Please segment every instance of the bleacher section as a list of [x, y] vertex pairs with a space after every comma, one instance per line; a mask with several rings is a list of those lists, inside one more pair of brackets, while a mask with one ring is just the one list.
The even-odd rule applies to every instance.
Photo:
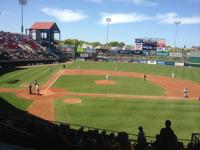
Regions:
[[13, 60], [11, 61], [28, 60], [40, 60], [57, 59], [55, 56], [50, 53], [47, 49], [43, 47], [39, 44], [30, 38], [30, 37], [16, 33], [5, 32], [1, 31], [0, 34], [0, 60], [6, 61]]

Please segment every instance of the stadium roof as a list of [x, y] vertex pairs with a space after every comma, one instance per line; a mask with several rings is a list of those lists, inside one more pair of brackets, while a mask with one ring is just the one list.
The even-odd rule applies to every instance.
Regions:
[[34, 23], [31, 27], [31, 29], [36, 30], [41, 30], [39, 29], [44, 30], [42, 29], [46, 30], [44, 29], [48, 30], [52, 28], [56, 23], [54, 22], [38, 22]]

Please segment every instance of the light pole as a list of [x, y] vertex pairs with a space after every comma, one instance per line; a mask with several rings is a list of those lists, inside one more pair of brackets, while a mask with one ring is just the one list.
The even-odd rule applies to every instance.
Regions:
[[174, 47], [176, 48], [177, 37], [178, 33], [178, 25], [181, 24], [181, 21], [175, 21], [174, 23], [176, 26], [175, 36]]
[[106, 41], [106, 48], [108, 48], [108, 39], [109, 27], [109, 23], [111, 22], [111, 18], [106, 18], [107, 28]]
[[21, 5], [21, 33], [23, 34], [24, 27], [23, 26], [23, 6], [27, 5], [27, 0], [19, 0], [19, 4]]

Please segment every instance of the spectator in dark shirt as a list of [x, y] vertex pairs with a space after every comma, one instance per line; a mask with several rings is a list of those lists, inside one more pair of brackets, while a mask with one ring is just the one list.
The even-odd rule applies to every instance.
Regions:
[[166, 150], [178, 150], [178, 143], [176, 135], [175, 135], [173, 130], [171, 128], [171, 122], [170, 120], [166, 120], [165, 122], [165, 126], [167, 127], [161, 129], [160, 134], [160, 136], [159, 149]]

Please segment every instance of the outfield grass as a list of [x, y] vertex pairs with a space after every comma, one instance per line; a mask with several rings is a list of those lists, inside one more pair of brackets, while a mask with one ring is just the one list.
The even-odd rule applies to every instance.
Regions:
[[51, 71], [51, 66], [42, 66], [29, 68], [25, 69], [20, 69], [9, 73], [3, 74], [5, 75], [0, 76], [0, 87], [18, 87], [29, 84], [35, 80], [38, 80], [40, 85], [44, 84], [52, 75], [53, 74], [58, 71], [61, 67], [60, 65], [53, 65]]
[[104, 80], [106, 76], [102, 76], [82, 75], [66, 75], [60, 77], [53, 86], [53, 87], [58, 88], [63, 88], [68, 90], [72, 92], [87, 93], [94, 93], [113, 94], [121, 94], [140, 95], [164, 95], [164, 89], [147, 81], [144, 82], [143, 79], [138, 78], [122, 77], [118, 77], [112, 76], [109, 78], [113, 81], [117, 83], [113, 85], [96, 85], [95, 82], [97, 80]]
[[[2, 107], [3, 101], [1, 100], [4, 100], [10, 104], [11, 105], [21, 110], [22, 110], [26, 111], [29, 106], [30, 106], [32, 102], [28, 100], [25, 100], [21, 98], [16, 97], [15, 93], [0, 93], [0, 107]], [[4, 109], [6, 108], [1, 108]]]
[[63, 99], [70, 97], [66, 97], [60, 100], [54, 102], [56, 116], [56, 120], [58, 121], [89, 126], [113, 130], [121, 131], [125, 131], [131, 133], [137, 134], [138, 130], [137, 131], [138, 126], [143, 126], [146, 134], [147, 135], [155, 136], [158, 132], [159, 133], [161, 128], [164, 127], [164, 123], [166, 119], [170, 119], [172, 122], [172, 126], [178, 138], [182, 138], [191, 139], [191, 133], [200, 133], [200, 103], [197, 101], [190, 101], [176, 100], [172, 101], [160, 100], [154, 100], [132, 99], [121, 99], [93, 97], [81, 97], [82, 103], [76, 104], [64, 104]]
[[189, 80], [197, 82], [200, 82], [200, 78], [199, 76], [200, 72], [200, 68], [194, 67], [191, 68], [187, 67], [168, 66], [160, 65], [150, 65], [144, 64], [128, 63], [124, 63], [98, 62], [82, 62], [78, 61], [66, 67], [68, 68], [72, 68], [72, 69], [76, 68], [77, 69], [79, 65], [81, 69], [89, 69], [108, 70], [115, 70], [115, 67], [116, 65], [119, 71], [135, 72], [151, 74], [157, 75], [168, 76], [172, 77], [171, 76], [172, 73], [175, 73], [176, 77], [177, 78]]
[[[158, 75], [166, 76], [170, 76], [174, 72], [177, 78], [189, 80], [197, 82], [200, 82], [200, 78], [199, 76], [200, 72], [200, 68], [194, 67], [193, 66], [190, 70], [189, 67], [178, 67], [172, 66], [154, 65], [140, 64], [128, 63], [98, 62], [80, 62], [78, 61], [70, 65], [69, 63], [66, 68], [77, 69], [79, 65], [81, 69], [88, 69], [109, 70], [114, 70], [117, 65], [118, 70], [120, 71], [135, 72], [151, 74]], [[20, 85], [26, 85], [35, 80], [39, 80], [39, 82], [41, 85], [45, 83], [50, 77], [53, 74], [63, 67], [61, 66], [63, 65], [51, 65], [53, 66], [53, 70], [51, 72], [51, 68], [49, 64], [48, 66], [44, 66], [34, 67], [26, 69], [22, 69], [7, 73], [1, 76], [0, 77], [0, 87], [20, 87]]]

